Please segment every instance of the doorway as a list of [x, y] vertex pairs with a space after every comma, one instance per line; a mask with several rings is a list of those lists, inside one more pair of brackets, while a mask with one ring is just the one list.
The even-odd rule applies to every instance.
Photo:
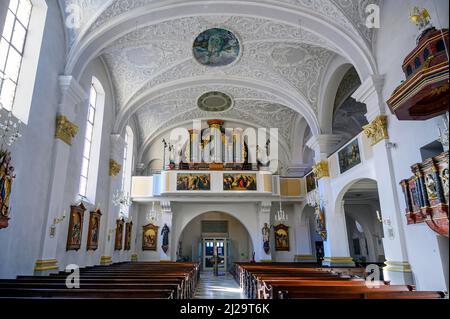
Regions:
[[203, 252], [203, 271], [212, 271], [214, 268], [214, 259], [215, 253], [220, 258], [218, 266], [219, 266], [219, 273], [222, 272], [226, 273], [228, 269], [228, 238], [204, 238], [202, 242]]

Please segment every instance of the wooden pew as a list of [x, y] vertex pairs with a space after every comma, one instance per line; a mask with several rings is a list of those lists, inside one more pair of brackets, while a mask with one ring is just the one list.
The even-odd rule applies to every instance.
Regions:
[[61, 272], [44, 277], [32, 276], [18, 276], [16, 280], [0, 280], [0, 299], [110, 299], [169, 299], [180, 298], [187, 299], [193, 296], [199, 275], [199, 263], [179, 263], [163, 262], [161, 263], [124, 263], [107, 266], [94, 266], [80, 269], [80, 289], [67, 289], [66, 282], [69, 273]]

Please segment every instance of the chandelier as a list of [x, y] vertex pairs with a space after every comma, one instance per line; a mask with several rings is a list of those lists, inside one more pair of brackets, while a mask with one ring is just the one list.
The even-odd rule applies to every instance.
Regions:
[[150, 222], [155, 223], [158, 219], [158, 213], [155, 208], [155, 202], [152, 202], [152, 207], [150, 211], [148, 213], [147, 211], [146, 218], [147, 222]]
[[275, 221], [281, 223], [286, 222], [288, 221], [288, 217], [286, 213], [282, 207], [282, 203], [280, 199], [279, 206], [280, 206], [278, 210], [275, 215]]
[[117, 190], [115, 194], [113, 196], [113, 203], [115, 206], [119, 206], [124, 207], [133, 205], [132, 204], [132, 200], [131, 202], [130, 194], [127, 192]]
[[[2, 147], [4, 143], [8, 147], [14, 144], [16, 140], [20, 138], [22, 135], [20, 132], [21, 121], [13, 116], [10, 110], [4, 118], [0, 112], [0, 138]], [[3, 110], [3, 105], [0, 101], [0, 110]]]

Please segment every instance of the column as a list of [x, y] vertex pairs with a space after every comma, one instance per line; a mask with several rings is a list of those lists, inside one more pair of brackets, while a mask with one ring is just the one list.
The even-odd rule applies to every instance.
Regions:
[[191, 129], [190, 131], [189, 129], [190, 139], [189, 156], [186, 156], [190, 163], [196, 164], [201, 162], [200, 149], [200, 134], [201, 134], [198, 130], [194, 129]]
[[271, 211], [272, 203], [271, 201], [264, 201], [259, 204], [258, 211], [258, 227], [256, 237], [257, 241], [256, 246], [258, 247], [254, 247], [255, 253], [255, 260], [258, 262], [271, 262], [272, 260], [271, 252], [273, 251], [274, 247], [270, 247], [270, 250], [267, 254], [264, 250], [264, 245], [263, 230], [265, 226], [270, 227], [269, 236], [269, 240], [273, 231], [271, 226], [270, 219], [270, 215]]
[[392, 156], [391, 150], [389, 146], [388, 123], [388, 118], [385, 114], [385, 105], [382, 96], [382, 91], [384, 84], [384, 77], [379, 75], [373, 75], [368, 78], [352, 96], [356, 101], [367, 104], [367, 112], [366, 117], [370, 124], [364, 128], [364, 133], [371, 142], [373, 149], [375, 171], [377, 179], [380, 202], [381, 213], [384, 220], [384, 234], [390, 234], [383, 239], [383, 244], [387, 261], [384, 270], [384, 275], [386, 280], [390, 280], [394, 284], [413, 284], [413, 277], [406, 249], [406, 244], [401, 211], [397, 189], [397, 182], [395, 179]]
[[233, 141], [234, 157], [234, 161], [235, 165], [236, 163], [240, 164], [244, 163], [245, 158], [244, 157], [244, 148], [243, 133], [242, 129], [234, 129], [233, 132]]
[[306, 207], [308, 207], [304, 204], [294, 204], [294, 210], [295, 222], [294, 220], [295, 231], [294, 236], [295, 234], [296, 250], [295, 261], [302, 263], [312, 263], [316, 262], [316, 258], [313, 252], [312, 245], [309, 219], [304, 216]]
[[163, 249], [163, 234], [158, 234], [158, 236], [161, 236], [159, 242], [161, 247], [158, 248], [160, 252], [160, 261], [172, 261], [172, 256], [175, 254], [174, 249], [178, 248], [176, 243], [174, 246], [173, 240], [174, 236], [172, 236], [172, 230], [173, 214], [170, 201], [163, 201], [160, 203], [162, 216], [161, 217], [161, 224], [159, 229], [160, 233], [167, 224], [167, 226], [169, 231], [168, 236], [168, 247], [166, 253]]
[[[78, 105], [86, 103], [88, 95], [84, 91], [77, 81], [71, 76], [62, 76], [58, 79], [61, 92], [61, 97], [56, 118], [56, 122], [55, 137], [53, 149], [52, 164], [53, 170], [51, 174], [49, 187], [50, 191], [50, 195], [48, 201], [47, 215], [45, 223], [45, 232], [42, 243], [40, 255], [35, 266], [35, 275], [44, 275], [59, 270], [57, 258], [57, 244], [59, 240], [65, 241], [67, 235], [66, 231], [68, 227], [70, 210], [70, 205], [64, 202], [69, 161], [72, 141], [78, 133], [78, 127], [73, 123], [76, 116]], [[54, 236], [50, 236], [50, 228], [55, 230]]]
[[345, 214], [342, 205], [335, 205], [330, 181], [330, 177], [327, 158], [329, 154], [335, 150], [341, 138], [335, 135], [318, 135], [313, 137], [307, 142], [307, 146], [311, 148], [315, 153], [315, 160], [316, 164], [313, 168], [314, 173], [318, 186], [317, 190], [320, 195], [321, 201], [321, 206], [324, 212], [327, 235], [324, 245], [324, 255], [323, 266], [354, 266], [354, 261], [350, 255], [346, 225]]
[[[114, 134], [110, 136], [110, 165], [109, 174], [110, 178], [109, 191], [108, 210], [104, 217], [103, 226], [105, 237], [102, 243], [102, 254], [100, 264], [107, 265], [113, 262], [120, 262], [122, 257], [120, 253], [115, 253], [116, 220], [118, 220], [120, 212], [120, 206], [114, 206], [113, 199], [115, 193], [122, 188], [122, 175], [121, 173], [122, 169], [123, 155], [125, 144], [124, 140], [120, 134]], [[125, 234], [123, 234], [124, 239]]]

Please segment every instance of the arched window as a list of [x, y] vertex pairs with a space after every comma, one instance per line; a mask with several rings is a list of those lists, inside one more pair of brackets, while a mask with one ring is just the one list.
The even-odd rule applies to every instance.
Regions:
[[79, 195], [91, 203], [95, 203], [95, 197], [97, 185], [98, 170], [99, 162], [103, 119], [105, 98], [105, 94], [101, 83], [94, 77], [92, 81], [90, 92], [89, 105], [87, 115], [86, 128], [84, 138], [84, 142], [79, 189]]
[[24, 53], [26, 40], [33, 6], [30, 0], [11, 0], [8, 7], [0, 44], [0, 89], [1, 103], [6, 110], [11, 111], [13, 107], [15, 97]]
[[[131, 194], [131, 182], [133, 163], [133, 157], [134, 137], [132, 129], [127, 125], [125, 135], [125, 143], [123, 160], [122, 183], [122, 191], [127, 194]], [[122, 212], [127, 218], [129, 213], [128, 207], [124, 207]]]
[[2, 23], [4, 17], [4, 25], [0, 26], [1, 33], [0, 42], [0, 97], [3, 107], [24, 123], [27, 124], [31, 106], [40, 55], [48, 8], [45, 0], [6, 0], [7, 5], [6, 14], [0, 17]]

